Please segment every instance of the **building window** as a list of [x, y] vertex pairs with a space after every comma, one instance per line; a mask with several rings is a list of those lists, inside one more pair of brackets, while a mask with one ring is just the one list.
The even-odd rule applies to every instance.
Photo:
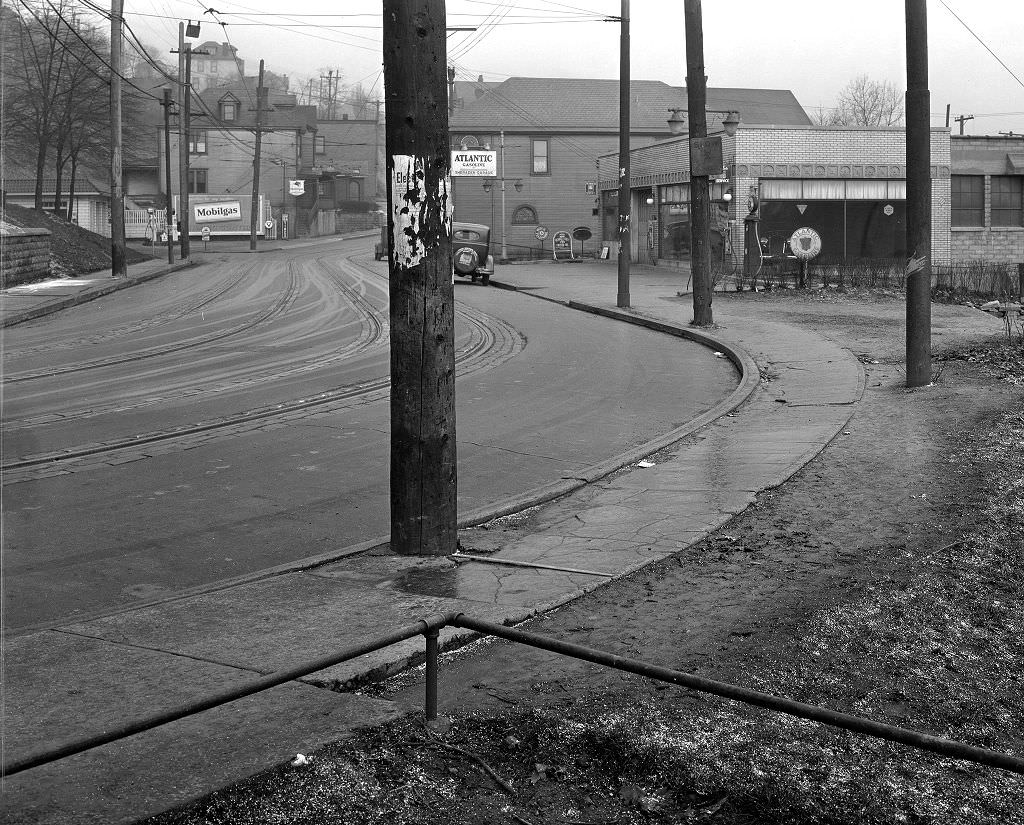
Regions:
[[208, 190], [207, 185], [207, 170], [203, 169], [193, 169], [189, 171], [189, 193], [194, 194], [206, 194]]
[[531, 206], [524, 206], [517, 207], [513, 214], [512, 219], [512, 225], [538, 225], [537, 213]]
[[1024, 176], [991, 176], [991, 226], [996, 227], [1024, 227]]
[[984, 176], [978, 175], [951, 175], [951, 227], [982, 227], [984, 223]]
[[532, 142], [532, 174], [550, 174], [549, 163], [549, 141], [541, 139], [534, 139]]
[[207, 154], [207, 130], [190, 130], [189, 141], [189, 150], [190, 154]]
[[197, 73], [201, 73], [205, 72], [205, 64], [203, 60], [195, 60], [193, 68]]
[[227, 101], [223, 101], [221, 104], [221, 120], [226, 121], [235, 121], [237, 117], [237, 106], [235, 102]]
[[326, 154], [326, 136], [314, 136], [314, 149], [316, 155], [322, 155]]
[[217, 69], [218, 63], [215, 61], [211, 61], [209, 65], [209, 74], [217, 74]]
[[317, 182], [317, 197], [323, 197], [327, 196], [327, 185], [325, 181], [321, 180]]

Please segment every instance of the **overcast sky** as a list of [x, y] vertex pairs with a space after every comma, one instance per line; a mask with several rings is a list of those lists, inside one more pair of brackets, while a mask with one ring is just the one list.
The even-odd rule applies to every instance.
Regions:
[[[710, 85], [790, 89], [808, 112], [833, 105], [841, 89], [859, 73], [905, 88], [905, 42], [904, 3], [899, 0], [705, 0], [703, 7], [705, 63]], [[125, 18], [142, 39], [165, 52], [177, 44], [177, 21], [191, 18], [204, 22], [200, 39], [233, 43], [253, 75], [262, 57], [268, 69], [298, 80], [316, 75], [321, 68], [340, 67], [345, 84], [360, 84], [381, 94], [381, 0], [245, 0], [125, 0]], [[619, 25], [600, 18], [619, 15], [620, 0], [448, 0], [448, 26], [476, 26], [478, 31], [450, 33], [448, 41], [450, 64], [457, 66], [459, 79], [498, 81], [514, 76], [618, 78]], [[933, 125], [944, 125], [947, 103], [953, 113], [976, 116], [965, 124], [966, 134], [1024, 133], [1024, 0], [928, 0], [931, 108]], [[685, 85], [683, 0], [631, 0], [631, 77]], [[218, 14], [203, 13], [213, 2]]]

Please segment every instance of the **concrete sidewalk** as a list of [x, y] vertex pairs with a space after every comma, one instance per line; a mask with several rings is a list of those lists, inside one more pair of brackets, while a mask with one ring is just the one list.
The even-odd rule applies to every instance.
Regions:
[[[119, 613], [10, 639], [6, 644], [5, 760], [21, 757], [297, 664], [370, 639], [425, 616], [455, 610], [497, 622], [515, 622], [565, 602], [693, 543], [749, 505], [757, 492], [788, 479], [845, 427], [863, 390], [863, 370], [853, 355], [820, 336], [772, 320], [755, 303], [714, 307], [716, 327], [700, 334], [688, 327], [693, 313], [684, 270], [634, 267], [631, 279], [631, 309], [616, 310], [617, 270], [614, 262], [499, 266], [492, 284], [681, 335], [701, 337], [743, 372], [737, 391], [715, 411], [628, 455], [613, 457], [586, 476], [462, 518], [474, 522], [535, 505], [528, 532], [466, 527], [459, 532], [463, 552], [476, 560], [398, 558], [372, 547], [349, 548], [264, 574]], [[7, 822], [130, 822], [181, 803], [399, 712], [390, 703], [321, 689], [400, 669], [422, 653], [422, 639], [414, 639], [253, 697], [5, 779], [3, 808]], [[457, 630], [442, 630], [442, 643], [455, 644]]]

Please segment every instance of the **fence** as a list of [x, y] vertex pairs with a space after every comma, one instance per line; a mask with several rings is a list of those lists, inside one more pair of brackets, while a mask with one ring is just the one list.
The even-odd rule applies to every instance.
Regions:
[[425, 715], [428, 720], [437, 718], [438, 632], [444, 626], [458, 627], [622, 671], [779, 712], [926, 751], [1024, 775], [1024, 759], [1018, 757], [811, 705], [623, 657], [603, 651], [473, 618], [459, 612], [431, 616], [387, 634], [328, 656], [258, 678], [240, 686], [201, 698], [174, 709], [132, 722], [94, 736], [8, 762], [3, 766], [2, 775], [11, 775], [67, 757], [248, 696], [420, 635], [425, 637]]

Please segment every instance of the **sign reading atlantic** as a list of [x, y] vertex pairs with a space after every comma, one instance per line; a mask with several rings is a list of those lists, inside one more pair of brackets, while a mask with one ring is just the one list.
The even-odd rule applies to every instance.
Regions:
[[497, 177], [497, 150], [452, 150], [451, 155], [451, 177]]

